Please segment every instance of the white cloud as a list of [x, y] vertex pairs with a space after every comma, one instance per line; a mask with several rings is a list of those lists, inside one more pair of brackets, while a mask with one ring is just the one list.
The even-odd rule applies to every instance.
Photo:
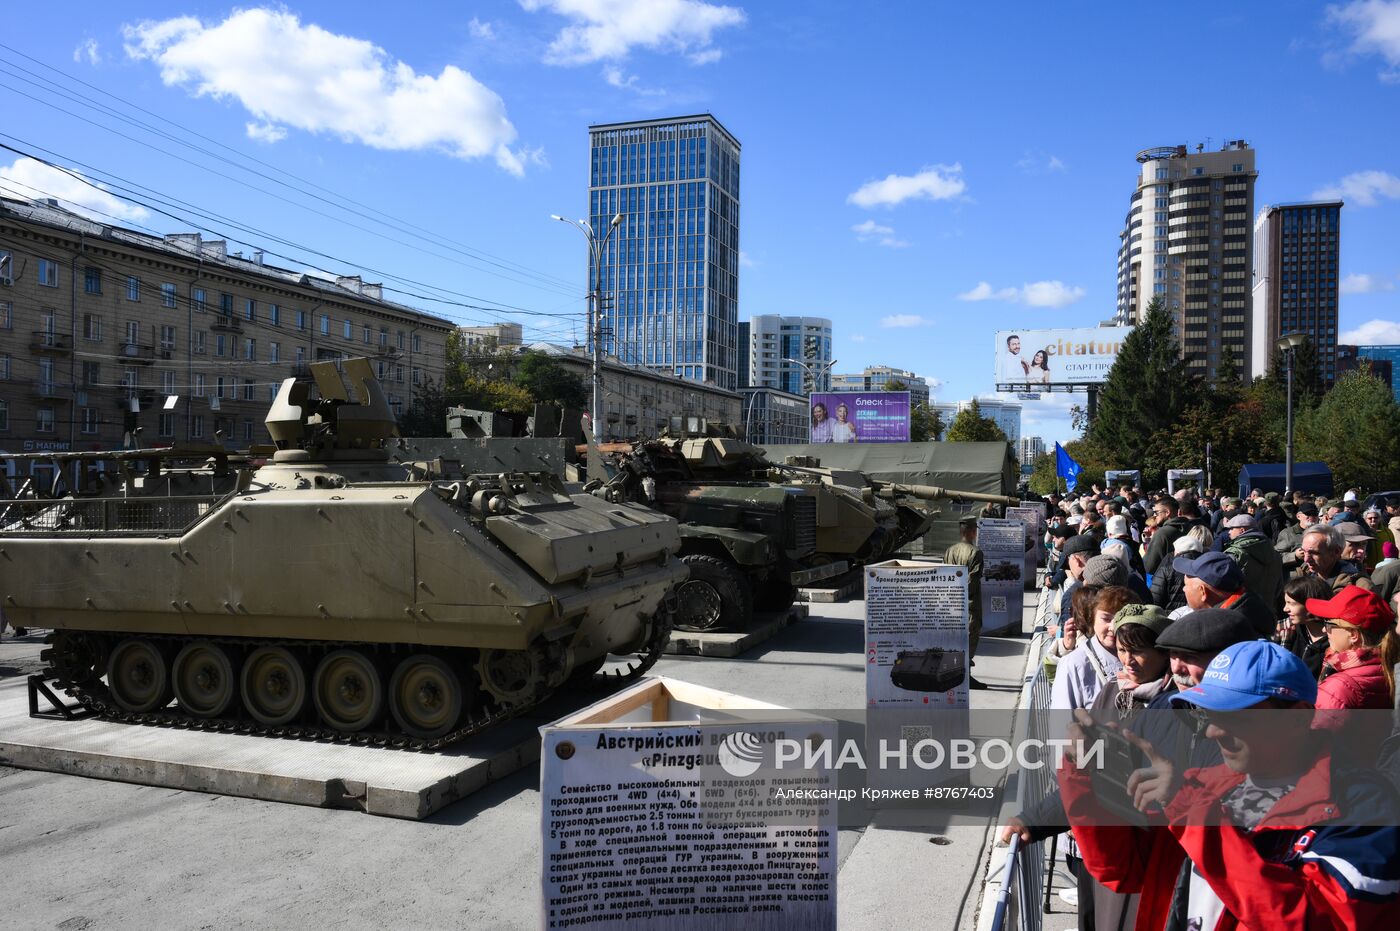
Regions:
[[849, 336], [850, 341], [856, 343], [865, 343], [867, 338], [864, 334], [857, 333]]
[[721, 52], [711, 47], [714, 33], [721, 29], [742, 25], [747, 19], [742, 9], [694, 0], [519, 0], [521, 7], [529, 12], [547, 10], [572, 21], [551, 42], [545, 60], [553, 64], [572, 65], [625, 58], [634, 46], [659, 51], [676, 51], [686, 54], [693, 64], [705, 64], [717, 60]]
[[880, 322], [881, 327], [888, 328], [909, 328], [927, 325], [933, 322], [920, 315], [910, 314], [898, 314], [883, 317]]
[[1378, 54], [1391, 66], [1391, 70], [1379, 72], [1380, 79], [1386, 83], [1395, 83], [1400, 77], [1394, 67], [1400, 66], [1400, 0], [1359, 0], [1342, 6], [1329, 6], [1327, 19], [1352, 35], [1351, 53], [1357, 55]]
[[138, 221], [147, 219], [150, 215], [146, 209], [129, 203], [101, 189], [95, 188], [77, 178], [78, 172], [71, 174], [58, 170], [31, 158], [23, 157], [8, 166], [0, 166], [0, 190], [21, 199], [38, 200], [49, 198], [58, 199], [63, 207], [103, 222], [113, 217], [123, 220]]
[[739, 254], [739, 264], [743, 267], [756, 267], [759, 263], [755, 260], [746, 252], [741, 250]]
[[847, 197], [848, 203], [867, 208], [878, 206], [894, 206], [911, 199], [945, 200], [955, 198], [963, 194], [967, 186], [961, 176], [962, 170], [960, 163], [949, 165], [936, 165], [922, 169], [919, 173], [909, 176], [891, 174], [883, 179], [867, 182]]
[[1395, 290], [1395, 284], [1391, 281], [1364, 273], [1353, 273], [1345, 276], [1340, 283], [1340, 294], [1362, 294]]
[[1028, 174], [1065, 173], [1068, 169], [1067, 165], [1058, 157], [1040, 150], [1028, 150], [1016, 163], [1016, 169]]
[[638, 83], [637, 75], [627, 75], [619, 67], [610, 65], [604, 67], [603, 74], [605, 81], [613, 87], [632, 91], [642, 96], [663, 96], [667, 93], [664, 89], [644, 87]]
[[1400, 322], [1376, 319], [1362, 324], [1355, 329], [1341, 333], [1338, 337], [1338, 343], [1348, 345], [1391, 345], [1400, 344]]
[[244, 125], [248, 137], [256, 141], [268, 143], [275, 143], [285, 138], [287, 134], [285, 129], [274, 124], [249, 122]]
[[878, 224], [869, 219], [862, 223], [852, 226], [852, 231], [856, 233], [859, 241], [866, 242], [874, 241], [883, 246], [893, 248], [905, 248], [911, 243], [897, 238], [895, 231], [892, 227]]
[[1024, 284], [1021, 288], [1011, 287], [995, 289], [988, 283], [983, 281], [969, 291], [957, 294], [957, 299], [965, 301], [997, 300], [1012, 303], [1024, 303], [1029, 306], [1060, 308], [1082, 299], [1086, 293], [1084, 288], [1077, 286], [1069, 286], [1058, 280], [1048, 280]]
[[1319, 189], [1313, 193], [1313, 199], [1343, 199], [1350, 206], [1375, 206], [1378, 202], [1378, 198], [1400, 199], [1400, 178], [1387, 172], [1378, 170], [1369, 170], [1349, 174], [1339, 181]]
[[468, 22], [467, 26], [469, 33], [472, 37], [481, 40], [494, 40], [496, 37], [493, 25], [488, 21], [483, 21], [475, 17]]
[[267, 9], [236, 10], [224, 22], [208, 26], [191, 16], [124, 26], [127, 53], [132, 59], [156, 62], [166, 85], [185, 87], [197, 96], [236, 100], [257, 120], [249, 126], [250, 135], [265, 142], [287, 127], [336, 136], [386, 150], [440, 150], [463, 160], [490, 156], [510, 174], [523, 174], [524, 158], [510, 147], [517, 137], [500, 97], [465, 71], [448, 64], [437, 77], [418, 73], [367, 40], [331, 33], [313, 24], [303, 25], [293, 13]]
[[94, 39], [88, 38], [74, 48], [72, 57], [74, 62], [80, 63], [84, 61], [93, 66], [100, 64], [101, 58], [98, 42]]

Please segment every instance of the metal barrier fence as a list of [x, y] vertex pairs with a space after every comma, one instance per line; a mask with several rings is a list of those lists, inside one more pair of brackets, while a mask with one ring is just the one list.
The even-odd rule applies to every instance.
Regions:
[[9, 535], [33, 534], [38, 535], [167, 535], [180, 534], [214, 508], [227, 495], [117, 498], [113, 497], [48, 499], [38, 498], [0, 500], [0, 532]]

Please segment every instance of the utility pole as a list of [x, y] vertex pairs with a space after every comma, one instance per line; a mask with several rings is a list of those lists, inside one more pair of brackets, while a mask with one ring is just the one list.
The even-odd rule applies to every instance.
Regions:
[[1276, 342], [1286, 362], [1286, 446], [1285, 481], [1285, 494], [1294, 491], [1293, 478], [1294, 428], [1293, 396], [1294, 358], [1296, 349], [1306, 341], [1306, 334], [1292, 333], [1281, 336]]
[[613, 233], [624, 221], [624, 215], [620, 213], [614, 216], [600, 241], [588, 221], [574, 220], [557, 215], [551, 215], [551, 219], [569, 224], [580, 231], [585, 237], [589, 245], [592, 273], [592, 280], [588, 295], [589, 309], [589, 321], [588, 330], [592, 344], [592, 393], [590, 417], [592, 431], [595, 441], [604, 439], [599, 432], [602, 421], [602, 327], [603, 293], [601, 269], [607, 243]]

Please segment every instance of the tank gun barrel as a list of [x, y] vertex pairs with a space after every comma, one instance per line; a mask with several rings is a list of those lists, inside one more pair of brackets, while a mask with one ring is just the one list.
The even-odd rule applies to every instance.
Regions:
[[889, 495], [911, 497], [924, 500], [950, 500], [956, 502], [979, 502], [1014, 507], [1019, 505], [1019, 499], [1007, 496], [958, 490], [939, 486], [900, 483], [871, 480], [878, 492]]

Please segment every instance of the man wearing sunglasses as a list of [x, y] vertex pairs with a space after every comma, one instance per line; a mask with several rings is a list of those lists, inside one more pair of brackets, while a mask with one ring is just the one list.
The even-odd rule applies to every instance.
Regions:
[[[1141, 893], [1136, 927], [1175, 931], [1247, 928], [1394, 928], [1400, 921], [1400, 802], [1393, 787], [1376, 772], [1346, 769], [1334, 762], [1329, 735], [1311, 725], [1317, 687], [1305, 663], [1278, 645], [1258, 640], [1227, 646], [1208, 664], [1197, 685], [1178, 692], [1170, 702], [1204, 716], [1206, 737], [1218, 743], [1223, 763], [1172, 775], [1180, 766], [1133, 732], [1124, 735], [1145, 754], [1148, 764], [1127, 781], [1136, 808], [1150, 816], [1146, 826], [1132, 826], [1112, 817], [1094, 793], [1087, 759], [1068, 761], [1059, 774], [1067, 813], [1087, 869], [1116, 893]], [[1086, 731], [1072, 726], [1071, 739], [1084, 738]]]

